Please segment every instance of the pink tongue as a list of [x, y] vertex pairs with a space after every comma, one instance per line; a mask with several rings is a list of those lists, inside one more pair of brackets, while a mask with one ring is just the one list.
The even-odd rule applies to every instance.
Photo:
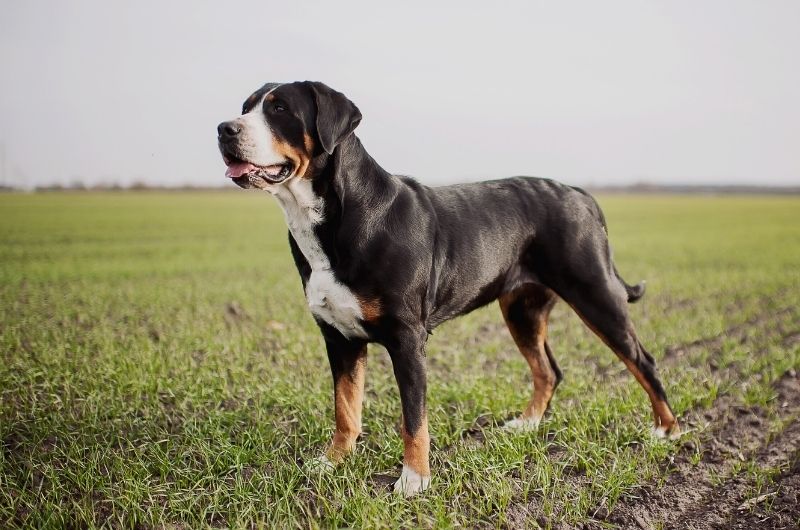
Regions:
[[245, 162], [235, 162], [228, 166], [225, 175], [229, 178], [236, 178], [241, 176], [249, 172], [258, 169], [253, 164]]

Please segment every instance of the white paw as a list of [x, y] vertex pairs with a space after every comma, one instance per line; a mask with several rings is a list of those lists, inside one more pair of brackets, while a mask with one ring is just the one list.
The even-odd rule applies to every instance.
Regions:
[[422, 476], [404, 464], [401, 476], [395, 484], [394, 487], [394, 492], [401, 494], [407, 498], [416, 494], [429, 488], [430, 482], [430, 476]]
[[324, 454], [322, 456], [312, 459], [306, 462], [305, 466], [309, 471], [326, 472], [333, 470], [335, 468], [335, 464]]
[[525, 418], [521, 417], [509, 421], [504, 424], [502, 429], [520, 432], [528, 432], [535, 431], [538, 427], [541, 420], [537, 418]]
[[679, 439], [681, 435], [681, 431], [676, 426], [671, 433], [667, 434], [666, 427], [662, 426], [658, 426], [653, 428], [651, 432], [652, 436], [656, 439], [664, 439], [675, 440]]

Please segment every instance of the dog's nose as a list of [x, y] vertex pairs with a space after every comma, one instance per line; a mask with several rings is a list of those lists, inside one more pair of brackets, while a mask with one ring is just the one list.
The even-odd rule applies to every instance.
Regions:
[[218, 134], [221, 139], [231, 138], [237, 136], [241, 131], [241, 127], [233, 121], [227, 121], [219, 124], [217, 128]]

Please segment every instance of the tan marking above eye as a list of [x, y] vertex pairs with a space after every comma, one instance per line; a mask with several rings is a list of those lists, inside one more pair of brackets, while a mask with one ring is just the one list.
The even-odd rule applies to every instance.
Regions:
[[248, 98], [243, 106], [244, 108], [245, 109], [249, 111], [257, 102], [258, 96], [257, 94], [253, 94]]

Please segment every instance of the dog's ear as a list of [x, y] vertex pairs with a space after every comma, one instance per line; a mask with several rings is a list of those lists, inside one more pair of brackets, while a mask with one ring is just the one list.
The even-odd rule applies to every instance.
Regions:
[[306, 82], [314, 94], [317, 109], [316, 126], [321, 146], [327, 154], [332, 154], [336, 146], [352, 133], [361, 121], [361, 113], [354, 103], [341, 93], [320, 82]]

